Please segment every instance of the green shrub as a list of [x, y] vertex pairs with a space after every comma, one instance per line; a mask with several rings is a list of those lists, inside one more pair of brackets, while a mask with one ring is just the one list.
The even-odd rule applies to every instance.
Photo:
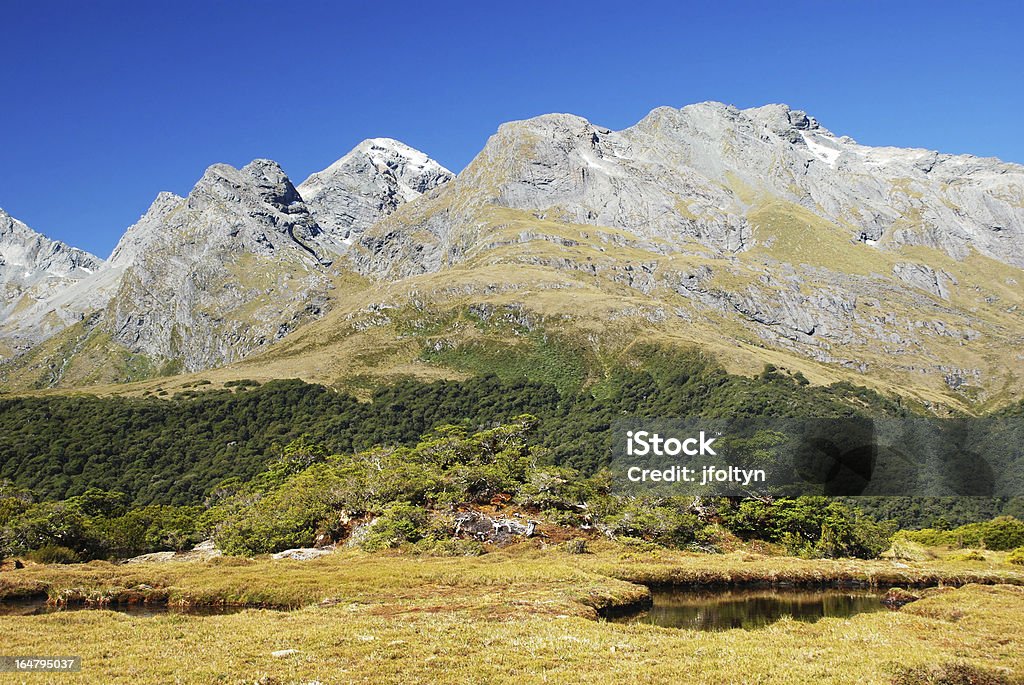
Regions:
[[343, 508], [338, 500], [337, 492], [345, 483], [328, 464], [318, 464], [288, 478], [280, 486], [267, 493], [254, 492], [243, 490], [227, 499], [206, 517], [208, 522], [215, 527], [213, 537], [219, 548], [228, 554], [248, 555], [281, 551], [290, 548], [311, 546], [320, 528]]
[[630, 497], [621, 499], [618, 511], [602, 519], [601, 527], [606, 533], [619, 537], [637, 538], [652, 541], [665, 546], [681, 547], [695, 541], [697, 533], [703, 526], [699, 519], [686, 511], [685, 505], [676, 500], [655, 500], [643, 498]]
[[986, 549], [1001, 551], [1010, 550], [1024, 545], [1024, 522], [1010, 516], [1001, 516], [987, 523], [977, 524], [983, 526], [983, 531], [981, 535], [981, 542]]
[[591, 499], [600, 491], [607, 487], [600, 478], [583, 478], [573, 469], [558, 467], [543, 467], [529, 472], [524, 482], [518, 489], [515, 500], [521, 505], [542, 510], [563, 510], [572, 512]]
[[228, 388], [236, 387], [240, 389], [244, 389], [252, 387], [259, 387], [261, 384], [257, 381], [250, 379], [239, 379], [237, 380], [231, 380], [224, 382], [223, 387]]
[[370, 527], [361, 544], [364, 550], [373, 551], [389, 548], [397, 547], [406, 542], [417, 542], [424, 537], [428, 521], [428, 512], [424, 508], [405, 502], [397, 502], [387, 507]]
[[81, 559], [80, 555], [74, 550], [64, 546], [51, 544], [48, 544], [29, 552], [24, 556], [29, 560], [44, 564], [64, 564], [79, 563]]
[[712, 553], [721, 553], [741, 546], [741, 541], [730, 531], [719, 524], [710, 524], [702, 527], [695, 532], [694, 540], [689, 546], [690, 550]]
[[970, 547], [1001, 551], [1009, 550], [1024, 545], [1024, 522], [1011, 516], [1000, 516], [989, 521], [969, 524], [950, 530], [924, 529], [916, 531], [905, 531], [904, 534], [907, 538], [928, 546]]
[[725, 527], [743, 539], [759, 539], [783, 544], [791, 554], [809, 557], [841, 557], [874, 558], [890, 547], [896, 525], [891, 522], [880, 522], [840, 502], [824, 497], [797, 497], [771, 501], [747, 500], [721, 507], [719, 514]]
[[0, 549], [9, 556], [15, 556], [50, 545], [64, 547], [80, 552], [89, 547], [86, 535], [86, 516], [76, 507], [63, 502], [44, 502], [30, 505], [6, 524], [0, 532]]
[[122, 515], [114, 518], [96, 517], [89, 519], [86, 525], [86, 533], [89, 540], [89, 556], [93, 558], [104, 558], [121, 559], [157, 551], [180, 551], [189, 549], [205, 537], [205, 532], [199, 525], [203, 511], [202, 507], [180, 507], [152, 505], [128, 511]]
[[976, 550], [966, 550], [961, 552], [949, 555], [946, 559], [949, 561], [967, 562], [980, 561], [985, 561], [986, 559], [982, 553]]
[[1020, 565], [1024, 565], [1024, 547], [1019, 547], [1007, 553], [1006, 562], [1011, 564]]

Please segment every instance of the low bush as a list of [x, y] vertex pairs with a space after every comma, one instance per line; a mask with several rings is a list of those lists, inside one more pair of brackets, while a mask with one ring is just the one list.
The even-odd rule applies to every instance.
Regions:
[[1012, 516], [1001, 516], [988, 521], [968, 524], [951, 530], [926, 529], [903, 532], [906, 538], [930, 547], [943, 546], [980, 548], [997, 551], [1010, 550], [1024, 545], [1024, 522]]
[[81, 559], [80, 555], [74, 550], [64, 546], [51, 544], [47, 544], [26, 554], [26, 558], [37, 563], [48, 564], [64, 564], [79, 563]]
[[986, 559], [984, 555], [978, 550], [964, 550], [964, 551], [952, 554], [947, 557], [947, 561], [971, 562], [976, 561], [985, 561]]
[[757, 500], [727, 501], [720, 507], [719, 514], [725, 527], [742, 539], [761, 539], [782, 544], [791, 554], [808, 557], [842, 557], [875, 558], [890, 547], [896, 527], [892, 522], [880, 522], [840, 502], [824, 497], [799, 497], [765, 501]]
[[619, 537], [635, 538], [655, 542], [664, 546], [682, 547], [696, 540], [698, 531], [703, 528], [703, 524], [696, 515], [689, 513], [682, 502], [672, 499], [657, 499], [634, 497], [622, 498], [617, 510], [603, 518], [601, 527], [605, 533]]
[[361, 545], [365, 551], [375, 551], [388, 548], [394, 548], [408, 542], [417, 542], [423, 539], [428, 522], [428, 511], [422, 507], [405, 502], [397, 502], [387, 507], [384, 511], [374, 522], [363, 539]]

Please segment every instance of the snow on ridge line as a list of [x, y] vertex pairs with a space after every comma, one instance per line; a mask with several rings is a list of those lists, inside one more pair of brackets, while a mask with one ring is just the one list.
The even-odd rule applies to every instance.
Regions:
[[817, 158], [822, 160], [830, 166], [835, 166], [836, 161], [843, 151], [842, 149], [838, 149], [822, 143], [814, 137], [805, 133], [800, 133], [809, 151]]
[[342, 157], [321, 171], [311, 175], [303, 185], [324, 173], [338, 170], [355, 156], [361, 154], [366, 156], [376, 163], [384, 161], [373, 155], [374, 148], [384, 151], [389, 151], [407, 160], [407, 165], [419, 169], [434, 168], [452, 174], [450, 171], [421, 151], [411, 147], [395, 139], [383, 137], [378, 137], [364, 140]]

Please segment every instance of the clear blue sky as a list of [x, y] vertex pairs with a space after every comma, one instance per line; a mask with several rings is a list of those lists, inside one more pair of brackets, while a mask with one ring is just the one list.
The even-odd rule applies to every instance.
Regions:
[[161, 189], [185, 194], [211, 162], [242, 165], [259, 156], [278, 160], [296, 183], [341, 156], [364, 137], [391, 136], [418, 147], [454, 170], [462, 169], [501, 122], [554, 111], [573, 112], [615, 129], [633, 124], [655, 106], [718, 100], [745, 107], [780, 101], [808, 111], [829, 128], [867, 144], [917, 146], [1024, 162], [1021, 116], [1024, 111], [1024, 11], [1019, 3], [901, 2], [698, 2], [485, 2], [227, 2], [68, 0], [62, 2], [6, 3], [0, 14], [3, 62], [0, 68], [0, 206], [41, 232], [105, 256]]

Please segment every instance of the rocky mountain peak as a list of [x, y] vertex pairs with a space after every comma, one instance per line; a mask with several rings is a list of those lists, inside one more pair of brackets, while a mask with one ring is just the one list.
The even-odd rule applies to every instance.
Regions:
[[733, 118], [748, 118], [761, 123], [775, 132], [780, 134], [789, 130], [818, 130], [825, 131], [814, 117], [801, 110], [792, 109], [786, 104], [771, 104], [745, 110], [734, 110]]
[[292, 182], [276, 162], [259, 158], [240, 168], [218, 163], [208, 168], [186, 198], [161, 193], [141, 220], [129, 229], [111, 258], [111, 265], [126, 267], [106, 310], [104, 325], [112, 337], [128, 349], [155, 359], [172, 360], [189, 370], [208, 367], [234, 359], [275, 339], [312, 312], [323, 306], [331, 275], [327, 271], [337, 250], [316, 223]]
[[108, 260], [108, 265], [112, 267], [120, 267], [132, 264], [144, 251], [150, 243], [159, 237], [158, 228], [163, 218], [180, 208], [186, 199], [171, 192], [162, 191], [157, 196], [148, 209], [135, 224], [128, 228], [115, 247]]
[[0, 208], [0, 267], [19, 268], [24, 272], [23, 278], [33, 278], [37, 275], [47, 275], [60, 277], [81, 276], [100, 267], [103, 261], [87, 252], [70, 246], [60, 241], [52, 240], [35, 231]]
[[372, 138], [362, 142], [351, 151], [322, 171], [314, 173], [298, 186], [298, 191], [320, 226], [336, 240], [346, 245], [381, 218], [393, 212], [397, 207], [426, 193], [455, 177], [452, 173], [423, 153], [396, 140], [388, 138]]
[[[18, 309], [0, 332], [0, 354], [34, 348], [9, 366], [29, 385], [112, 382], [140, 369], [200, 370], [240, 359], [329, 312], [287, 368], [323, 343], [367, 335], [359, 344], [375, 349], [394, 334], [377, 304], [410, 302], [424, 317], [441, 316], [455, 302], [516, 307], [515, 321], [553, 321], [599, 346], [632, 329], [713, 345], [759, 364], [762, 350], [810, 364], [828, 378], [870, 373], [914, 383], [930, 401], [950, 389], [961, 394], [966, 377], [976, 396], [1021, 377], [1018, 363], [1006, 372], [1005, 351], [1020, 347], [1020, 269], [1024, 264], [1024, 166], [918, 149], [867, 146], [829, 131], [807, 112], [779, 104], [747, 109], [708, 101], [681, 108], [659, 107], [634, 126], [616, 131], [570, 114], [551, 114], [502, 125], [457, 179], [424, 154], [390, 138], [370, 138], [296, 188], [276, 162], [258, 159], [243, 167], [211, 166], [186, 198], [164, 193], [126, 234], [106, 267], [58, 295]], [[337, 277], [349, 267], [368, 277], [367, 289], [350, 302]], [[435, 352], [460, 344], [455, 329], [428, 343]], [[371, 318], [361, 319], [352, 301], [370, 301]], [[604, 338], [601, 328], [614, 321], [630, 322]], [[37, 343], [63, 330], [51, 346]]]
[[35, 318], [21, 319], [15, 314], [24, 314], [39, 308], [43, 302], [102, 269], [104, 261], [89, 253], [43, 236], [0, 208], [0, 358], [27, 348], [54, 326], [61, 325], [62, 312], [43, 320]]
[[209, 167], [190, 193], [188, 198], [190, 207], [202, 207], [207, 201], [226, 202], [241, 205], [256, 203], [265, 203], [281, 211], [296, 202], [301, 202], [301, 198], [293, 185], [279, 164], [271, 160], [257, 159], [239, 169], [226, 164], [215, 164]]
[[240, 169], [222, 163], [210, 166], [185, 198], [166, 192], [159, 194], [143, 217], [127, 231], [109, 259], [112, 266], [135, 264], [152, 252], [159, 255], [174, 251], [183, 240], [188, 244], [205, 244], [209, 249], [240, 253], [270, 254], [285, 244], [299, 248], [320, 263], [330, 264], [330, 245], [320, 245], [318, 239], [322, 234], [291, 181], [276, 162], [258, 158]]
[[715, 249], [730, 253], [744, 249], [750, 231], [726, 189], [719, 187], [706, 188], [681, 159], [680, 151], [664, 139], [662, 128], [680, 118], [679, 111], [666, 108], [654, 111], [641, 125], [652, 134], [647, 140], [632, 129], [616, 131], [571, 114], [550, 114], [502, 125], [458, 179], [461, 193], [476, 199], [462, 204], [469, 206], [490, 204], [534, 213], [539, 218], [576, 224], [600, 225], [635, 232], [641, 236], [678, 241], [696, 237]]

